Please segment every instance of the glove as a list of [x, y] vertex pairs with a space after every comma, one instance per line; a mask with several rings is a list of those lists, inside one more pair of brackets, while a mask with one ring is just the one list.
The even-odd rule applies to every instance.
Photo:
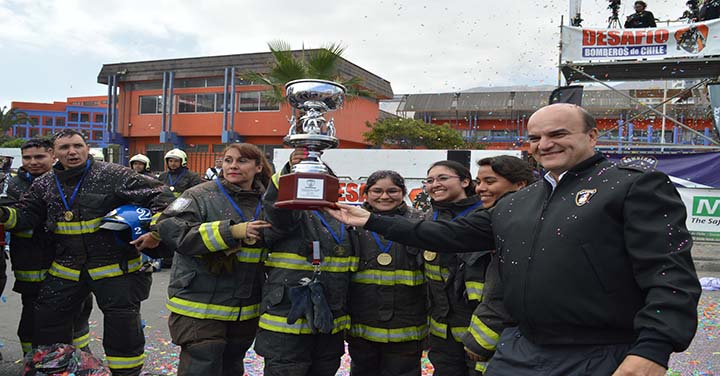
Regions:
[[310, 296], [312, 303], [314, 316], [313, 325], [320, 333], [326, 334], [330, 334], [334, 327], [334, 322], [332, 313], [324, 294], [324, 289], [322, 283], [318, 281], [314, 281], [309, 284]]
[[287, 317], [287, 324], [293, 324], [302, 317], [306, 319], [309, 326], [313, 329], [314, 334], [315, 330], [313, 326], [313, 309], [310, 296], [310, 289], [307, 284], [302, 284], [299, 286], [290, 287], [289, 291], [291, 307]]
[[242, 222], [244, 223], [240, 223], [232, 225], [230, 227], [231, 234], [234, 239], [241, 239], [246, 238], [247, 234], [247, 222]]

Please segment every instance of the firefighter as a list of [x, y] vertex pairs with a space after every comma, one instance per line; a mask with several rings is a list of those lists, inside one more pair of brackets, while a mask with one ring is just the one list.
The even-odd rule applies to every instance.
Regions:
[[167, 306], [170, 311], [169, 328], [173, 342], [181, 347], [178, 375], [242, 375], [244, 371], [243, 360], [255, 337], [259, 315], [261, 292], [264, 276], [261, 263], [266, 251], [260, 232], [270, 225], [263, 220], [261, 196], [270, 180], [270, 167], [262, 152], [255, 145], [235, 143], [228, 145], [223, 154], [223, 174], [221, 178], [198, 185], [186, 191], [166, 209], [159, 221], [159, 231], [164, 242], [176, 251], [168, 291], [169, 299]]
[[[423, 342], [427, 335], [427, 296], [420, 249], [385, 240], [382, 236], [366, 229], [351, 233], [359, 255], [358, 271], [352, 273], [349, 300], [351, 323], [348, 339], [351, 362], [351, 375], [358, 376], [392, 375], [399, 376], [419, 376], [421, 372], [421, 361]], [[380, 215], [400, 215], [409, 218], [422, 219], [423, 213], [408, 206], [403, 199], [407, 192], [404, 180], [396, 171], [382, 170], [372, 173], [368, 178], [364, 192], [365, 198], [364, 209]]]
[[263, 357], [265, 362], [264, 376], [334, 376], [339, 368], [341, 357], [344, 353], [344, 331], [349, 328], [350, 320], [347, 310], [347, 298], [351, 269], [356, 268], [357, 260], [350, 242], [349, 228], [320, 211], [278, 209], [273, 206], [278, 194], [278, 181], [280, 174], [289, 173], [291, 164], [298, 163], [308, 152], [301, 148], [295, 150], [289, 163], [279, 172], [274, 175], [263, 200], [267, 219], [273, 227], [265, 231], [266, 241], [270, 252], [265, 262], [267, 277], [263, 290], [259, 327], [254, 350]]
[[[466, 354], [461, 339], [467, 330], [472, 312], [482, 299], [485, 271], [490, 259], [490, 251], [462, 254], [438, 253], [430, 249], [423, 251], [424, 267], [428, 285], [430, 308], [429, 322], [430, 328], [428, 357], [435, 369], [435, 376], [446, 376], [478, 375], [482, 373], [485, 364], [472, 361]], [[475, 194], [474, 183], [469, 170], [458, 162], [452, 161], [438, 161], [431, 166], [423, 183], [426, 190], [431, 198], [432, 212], [432, 220], [456, 220], [484, 207], [481, 198]]]
[[142, 154], [137, 154], [130, 158], [129, 163], [130, 168], [136, 172], [140, 174], [152, 176], [150, 168], [150, 161], [148, 157]]
[[162, 209], [168, 201], [163, 193], [165, 189], [160, 182], [140, 175], [119, 165], [95, 161], [89, 157], [89, 148], [82, 134], [69, 128], [56, 134], [53, 139], [54, 153], [58, 161], [50, 172], [36, 178], [20, 202], [11, 207], [0, 207], [0, 220], [9, 229], [19, 231], [34, 228], [43, 224], [55, 235], [55, 257], [43, 281], [35, 306], [35, 327], [32, 346], [72, 342], [73, 322], [66, 318], [75, 314], [82, 301], [92, 292], [104, 316], [103, 344], [109, 367], [115, 375], [139, 375], [144, 361], [144, 339], [140, 319], [140, 302], [148, 297], [152, 274], [138, 271], [141, 265], [139, 249], [158, 247], [159, 241], [157, 234], [148, 233], [134, 241], [135, 249], [117, 246], [113, 232], [100, 229], [101, 221], [105, 214], [120, 205], [133, 202], [151, 207], [155, 211]]
[[159, 175], [158, 179], [169, 187], [170, 191], [172, 191], [175, 197], [179, 197], [184, 191], [194, 186], [203, 182], [203, 181], [195, 172], [191, 171], [187, 168], [187, 154], [183, 151], [177, 148], [171, 150], [166, 153], [164, 159], [168, 170]]
[[[47, 230], [43, 224], [35, 228], [20, 232], [11, 232], [10, 253], [15, 282], [13, 290], [21, 295], [22, 309], [17, 333], [21, 343], [22, 351], [26, 354], [32, 350], [32, 342], [34, 323], [34, 305], [38, 295], [41, 283], [54, 258], [52, 235]], [[26, 142], [21, 146], [22, 164], [17, 173], [9, 182], [7, 193], [9, 201], [4, 204], [18, 201], [23, 193], [28, 190], [34, 179], [51, 170], [54, 160], [51, 141], [42, 139], [33, 139]], [[73, 345], [89, 352], [89, 329], [88, 320], [92, 309], [93, 301], [92, 296], [88, 295], [75, 319], [73, 327]]]

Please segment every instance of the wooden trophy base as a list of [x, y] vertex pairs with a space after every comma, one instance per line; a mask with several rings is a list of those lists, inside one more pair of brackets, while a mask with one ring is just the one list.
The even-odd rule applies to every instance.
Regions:
[[279, 180], [279, 187], [278, 198], [275, 207], [284, 209], [301, 210], [315, 210], [333, 206], [337, 203], [339, 194], [339, 184], [337, 178], [327, 174], [303, 172], [297, 172], [281, 176]]

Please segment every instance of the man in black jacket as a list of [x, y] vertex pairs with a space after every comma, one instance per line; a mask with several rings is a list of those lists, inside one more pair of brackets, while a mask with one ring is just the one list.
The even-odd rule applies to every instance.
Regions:
[[582, 108], [569, 104], [556, 104], [539, 109], [527, 122], [531, 154], [548, 172], [542, 180], [500, 200], [492, 210], [477, 212], [455, 222], [431, 221], [411, 222], [398, 217], [388, 218], [371, 215], [361, 209], [343, 205], [329, 212], [350, 225], [361, 226], [399, 242], [442, 250], [464, 249], [468, 251], [496, 248], [500, 258], [499, 269], [504, 305], [518, 326], [504, 330], [485, 375], [567, 375], [571, 374], [634, 375], [665, 375], [670, 353], [685, 350], [693, 338], [697, 324], [697, 305], [701, 291], [690, 253], [692, 241], [685, 225], [686, 210], [676, 190], [667, 176], [646, 166], [630, 163], [612, 164], [594, 150], [598, 135], [594, 119]]
[[647, 28], [656, 27], [655, 17], [652, 12], [646, 11], [647, 4], [643, 1], [637, 1], [634, 3], [635, 13], [627, 17], [625, 24], [625, 28]]

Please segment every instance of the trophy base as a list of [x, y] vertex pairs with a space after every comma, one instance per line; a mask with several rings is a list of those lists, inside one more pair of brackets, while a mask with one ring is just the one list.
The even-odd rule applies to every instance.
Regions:
[[301, 210], [315, 210], [334, 206], [338, 200], [339, 192], [339, 185], [337, 177], [320, 173], [294, 172], [280, 177], [278, 185], [279, 187], [278, 198], [275, 207], [284, 209]]

